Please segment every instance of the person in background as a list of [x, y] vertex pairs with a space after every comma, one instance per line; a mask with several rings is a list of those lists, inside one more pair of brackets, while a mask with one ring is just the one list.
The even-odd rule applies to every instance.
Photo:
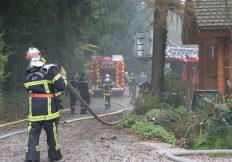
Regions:
[[125, 72], [125, 78], [124, 76], [125, 83], [125, 87], [124, 85], [125, 89], [125, 94], [129, 96], [130, 95], [129, 92], [129, 86], [128, 88], [129, 79], [128, 72]]
[[[81, 72], [81, 76], [78, 82], [78, 89], [83, 100], [89, 105], [90, 105], [90, 101], [91, 101], [90, 95], [94, 95], [90, 88], [89, 87], [89, 83], [85, 76], [85, 73], [83, 72]], [[87, 109], [85, 108], [84, 107], [82, 103], [81, 105], [80, 114], [87, 114]]]
[[130, 80], [128, 84], [130, 93], [131, 93], [131, 97], [130, 104], [134, 104], [135, 102], [137, 90], [137, 82], [135, 76], [133, 76]]
[[[71, 114], [76, 114], [75, 110], [76, 104], [77, 99], [76, 99], [75, 95], [72, 94], [71, 91], [69, 91], [70, 101]], [[72, 77], [68, 80], [73, 87], [74, 89], [78, 90], [78, 72], [73, 72], [73, 73]]]
[[128, 77], [128, 82], [129, 92], [129, 97], [133, 96], [132, 95], [131, 86], [130, 88], [131, 84], [129, 84], [129, 83], [133, 81], [133, 79], [135, 79], [134, 73], [131, 73]]
[[138, 79], [139, 83], [139, 85], [144, 84], [146, 82], [148, 82], [148, 78], [146, 74], [144, 72], [140, 72], [142, 73], [140, 74]]
[[31, 61], [30, 62], [26, 71], [24, 86], [27, 90], [29, 99], [28, 122], [27, 146], [26, 157], [25, 162], [39, 162], [40, 160], [39, 138], [43, 127], [45, 131], [47, 136], [48, 154], [49, 161], [57, 161], [63, 158], [60, 150], [60, 146], [58, 138], [57, 127], [59, 120], [60, 114], [58, 106], [59, 106], [59, 100], [57, 100], [57, 94], [62, 94], [67, 84], [66, 77], [61, 75], [58, 71], [57, 65], [51, 64], [44, 64], [47, 62], [42, 57], [40, 51], [36, 48], [30, 47], [25, 56], [26, 59]]
[[105, 110], [106, 110], [110, 109], [111, 105], [111, 88], [113, 87], [113, 83], [112, 82], [109, 74], [107, 74], [106, 73], [105, 78], [103, 82], [102, 81], [103, 93], [105, 104]]

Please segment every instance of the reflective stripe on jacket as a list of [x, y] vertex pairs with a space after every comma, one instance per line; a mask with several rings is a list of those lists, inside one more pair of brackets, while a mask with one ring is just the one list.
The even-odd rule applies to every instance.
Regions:
[[102, 83], [103, 89], [103, 95], [108, 96], [111, 94], [111, 88], [113, 87], [113, 83], [110, 81], [105, 81], [105, 79]]
[[54, 119], [59, 117], [60, 115], [58, 108], [57, 94], [61, 93], [65, 90], [66, 84], [65, 80], [62, 77], [58, 72], [58, 70], [56, 66], [52, 66], [52, 67], [47, 70], [49, 71], [42, 71], [43, 68], [39, 68], [35, 71], [31, 72], [27, 72], [24, 85], [26, 88], [29, 94], [28, 93], [29, 99], [29, 103], [28, 120], [32, 122], [38, 121], [49, 120]]

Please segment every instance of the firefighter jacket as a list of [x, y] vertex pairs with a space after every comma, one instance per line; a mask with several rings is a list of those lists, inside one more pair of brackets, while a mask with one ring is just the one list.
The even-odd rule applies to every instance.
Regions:
[[87, 80], [83, 77], [81, 77], [78, 81], [78, 88], [80, 92], [80, 93], [85, 94], [89, 94], [89, 89], [88, 80]]
[[106, 96], [110, 96], [111, 92], [111, 87], [112, 89], [113, 85], [112, 81], [108, 80], [104, 80], [102, 83], [103, 91], [103, 95]]
[[42, 67], [38, 67], [34, 69], [28, 69], [26, 74], [24, 86], [26, 87], [28, 94], [29, 98], [29, 102], [28, 121], [32, 122], [39, 121], [44, 121], [59, 118], [60, 114], [58, 107], [59, 105], [59, 100], [57, 96], [61, 95], [63, 91], [64, 91], [67, 84], [67, 81], [63, 79], [63, 78], [58, 72], [56, 65], [51, 64], [47, 64]]

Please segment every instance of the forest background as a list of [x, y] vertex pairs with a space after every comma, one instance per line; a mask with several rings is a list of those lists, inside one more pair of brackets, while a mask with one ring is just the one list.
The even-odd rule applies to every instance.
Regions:
[[[88, 71], [88, 62], [93, 54], [97, 54], [103, 56], [110, 56], [116, 54], [123, 55], [126, 63], [126, 71], [135, 73], [145, 72], [149, 74], [151, 71], [151, 61], [147, 60], [139, 60], [133, 57], [134, 36], [136, 32], [145, 32], [152, 31], [153, 13], [151, 9], [145, 7], [140, 0], [48, 0], [1, 0], [0, 3], [0, 113], [12, 104], [17, 107], [21, 105], [25, 91], [23, 84], [25, 73], [28, 63], [24, 58], [25, 53], [29, 47], [35, 47], [39, 49], [48, 63], [54, 63], [65, 68], [69, 76], [75, 71], [81, 70]], [[169, 37], [175, 42], [180, 44], [180, 33], [177, 38], [177, 32], [181, 32], [181, 28], [177, 29], [178, 25], [169, 25]]]

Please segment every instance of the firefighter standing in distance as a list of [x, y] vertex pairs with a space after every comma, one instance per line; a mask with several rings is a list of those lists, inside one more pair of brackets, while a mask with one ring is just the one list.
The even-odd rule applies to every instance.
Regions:
[[137, 89], [137, 82], [135, 76], [133, 76], [130, 80], [128, 84], [130, 93], [131, 93], [131, 97], [130, 104], [135, 104], [136, 95]]
[[[75, 112], [76, 102], [77, 100], [74, 94], [70, 91], [69, 90], [70, 102], [71, 114], [76, 114]], [[78, 72], [73, 72], [73, 76], [68, 80], [73, 87], [77, 90], [78, 90]]]
[[59, 103], [57, 96], [62, 94], [68, 82], [58, 72], [57, 66], [53, 64], [45, 64], [46, 61], [41, 57], [40, 51], [36, 48], [31, 47], [26, 54], [25, 58], [30, 61], [29, 65], [27, 69], [26, 74], [24, 86], [26, 87], [28, 93], [29, 99], [28, 124], [28, 130], [26, 158], [26, 162], [40, 162], [39, 142], [39, 138], [43, 127], [45, 131], [47, 136], [48, 152], [48, 157], [50, 161], [57, 161], [62, 159], [58, 137], [57, 129], [57, 125], [59, 121], [60, 113], [58, 109]]
[[[85, 73], [83, 72], [81, 72], [81, 76], [78, 82], [78, 88], [81, 96], [84, 101], [89, 105], [90, 105], [90, 96], [91, 90], [89, 89], [88, 80], [86, 80], [85, 75]], [[87, 114], [87, 110], [81, 103], [80, 114]], [[92, 93], [91, 95], [93, 95]]]
[[102, 81], [103, 93], [105, 104], [105, 110], [106, 110], [110, 109], [111, 105], [111, 98], [110, 100], [111, 96], [111, 88], [113, 87], [113, 83], [112, 82], [109, 74], [107, 74], [106, 73], [105, 78], [103, 82]]

